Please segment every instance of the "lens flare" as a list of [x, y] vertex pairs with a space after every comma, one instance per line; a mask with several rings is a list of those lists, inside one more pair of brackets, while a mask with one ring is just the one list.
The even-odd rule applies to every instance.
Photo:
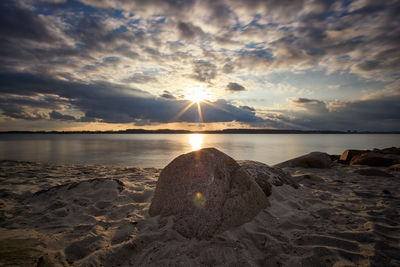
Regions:
[[193, 203], [195, 207], [200, 208], [204, 208], [206, 204], [206, 198], [201, 192], [197, 192], [194, 196], [193, 199]]

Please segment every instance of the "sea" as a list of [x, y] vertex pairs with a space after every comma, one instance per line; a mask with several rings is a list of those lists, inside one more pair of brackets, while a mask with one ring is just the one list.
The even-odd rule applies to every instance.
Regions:
[[400, 148], [400, 134], [0, 134], [0, 160], [7, 160], [30, 161], [63, 164], [78, 164], [109, 165], [162, 168], [179, 155], [193, 151], [201, 148], [214, 147], [236, 159], [254, 160], [271, 165], [279, 163], [295, 157], [315, 151], [326, 152], [330, 154], [340, 154], [347, 149], [364, 149], [383, 148], [395, 146]]

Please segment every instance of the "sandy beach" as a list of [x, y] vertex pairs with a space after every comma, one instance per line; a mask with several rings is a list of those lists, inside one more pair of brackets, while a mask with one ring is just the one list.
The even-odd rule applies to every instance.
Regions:
[[263, 0], [0, 0], [0, 267], [259, 267], [349, 267], [353, 266], [400, 267], [400, 0], [311, 0], [293, 1]]
[[150, 217], [148, 211], [161, 169], [91, 165], [64, 165], [2, 160], [0, 166], [0, 266], [400, 266], [400, 173], [395, 170], [388, 170], [384, 167], [372, 168], [388, 173], [390, 177], [362, 174], [366, 166], [335, 163], [329, 168], [282, 167], [299, 184], [299, 188], [284, 184], [272, 185], [271, 193], [268, 197], [269, 205], [249, 222], [215, 235], [209, 239], [186, 238], [174, 229], [173, 217]]

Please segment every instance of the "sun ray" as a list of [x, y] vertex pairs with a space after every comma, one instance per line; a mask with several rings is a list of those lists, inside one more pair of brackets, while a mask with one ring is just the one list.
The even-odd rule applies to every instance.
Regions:
[[192, 102], [190, 103], [184, 108], [175, 116], [171, 119], [171, 121], [175, 121], [181, 117], [185, 112], [195, 104], [195, 102]]
[[205, 100], [201, 101], [217, 109], [224, 111], [228, 113], [230, 113], [229, 111], [211, 102], [207, 100]]
[[197, 108], [200, 122], [202, 123], [203, 121], [203, 119], [201, 107], [201, 103], [199, 102], [197, 102]]
[[230, 113], [230, 111], [214, 103], [207, 99], [210, 95], [208, 91], [206, 90], [201, 86], [199, 87], [191, 87], [186, 89], [186, 92], [185, 99], [191, 101], [190, 103], [181, 110], [180, 110], [178, 114], [171, 119], [171, 121], [176, 121], [195, 104], [196, 104], [197, 107], [198, 119], [196, 119], [196, 122], [202, 123], [204, 122], [203, 111], [201, 105], [203, 103], [222, 111], [229, 113]]

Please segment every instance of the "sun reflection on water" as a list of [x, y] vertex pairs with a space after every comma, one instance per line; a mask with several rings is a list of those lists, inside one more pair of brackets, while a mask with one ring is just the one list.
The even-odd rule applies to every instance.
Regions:
[[203, 135], [201, 134], [190, 134], [189, 137], [189, 142], [192, 148], [192, 151], [198, 150], [202, 148]]

